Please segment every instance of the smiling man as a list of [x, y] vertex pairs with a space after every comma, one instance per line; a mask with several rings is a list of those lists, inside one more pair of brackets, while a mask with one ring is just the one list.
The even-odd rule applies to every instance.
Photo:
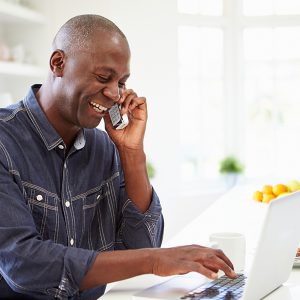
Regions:
[[[54, 39], [49, 74], [43, 85], [33, 85], [24, 99], [9, 107], [0, 110], [0, 299], [96, 299], [103, 294], [107, 283], [143, 274], [151, 273], [163, 276], [197, 271], [211, 278], [216, 277], [216, 272], [221, 268], [229, 277], [234, 277], [233, 266], [222, 251], [194, 245], [159, 250], [162, 241], [163, 225], [160, 202], [148, 179], [143, 143], [147, 119], [146, 99], [124, 86], [130, 74], [130, 50], [126, 37], [115, 24], [105, 18], [95, 15], [82, 15], [73, 18], [63, 25]], [[122, 106], [121, 114], [128, 114], [129, 125], [121, 130], [114, 130], [107, 111], [116, 103]], [[96, 128], [103, 118], [105, 123], [106, 133]]]

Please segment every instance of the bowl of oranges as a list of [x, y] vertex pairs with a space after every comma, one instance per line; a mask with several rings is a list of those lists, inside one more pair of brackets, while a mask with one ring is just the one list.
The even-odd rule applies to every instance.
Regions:
[[300, 182], [297, 180], [291, 180], [284, 184], [280, 183], [273, 185], [267, 184], [263, 186], [261, 190], [258, 190], [253, 193], [253, 199], [259, 202], [266, 203], [268, 203], [273, 200], [279, 197], [281, 197], [293, 192], [300, 190]]

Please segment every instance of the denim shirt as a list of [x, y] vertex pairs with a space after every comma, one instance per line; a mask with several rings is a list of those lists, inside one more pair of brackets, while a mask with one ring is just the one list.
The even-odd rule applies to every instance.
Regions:
[[79, 292], [80, 283], [100, 252], [118, 249], [126, 249], [161, 246], [163, 231], [163, 220], [159, 199], [153, 189], [151, 205], [146, 213], [141, 213], [126, 195], [124, 179], [119, 156], [116, 147], [105, 132], [98, 129], [82, 129], [68, 153], [62, 139], [49, 122], [36, 99], [35, 93], [41, 85], [33, 85], [25, 99], [16, 104], [0, 109], [0, 299], [96, 299], [104, 293], [105, 285], [83, 292]]

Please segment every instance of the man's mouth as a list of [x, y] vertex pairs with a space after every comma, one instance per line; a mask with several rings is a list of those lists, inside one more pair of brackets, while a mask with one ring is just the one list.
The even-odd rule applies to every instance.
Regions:
[[96, 112], [102, 113], [107, 111], [108, 109], [109, 108], [103, 107], [103, 106], [92, 101], [89, 102], [89, 103]]

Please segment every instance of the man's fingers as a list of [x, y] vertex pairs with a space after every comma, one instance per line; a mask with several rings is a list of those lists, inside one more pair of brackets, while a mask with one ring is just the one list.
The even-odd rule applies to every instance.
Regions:
[[133, 100], [133, 99], [137, 98], [137, 94], [136, 93], [132, 93], [128, 95], [127, 94], [126, 98], [124, 98], [122, 97], [119, 102], [119, 105], [120, 103], [122, 107], [123, 108], [121, 109], [125, 111], [125, 114], [128, 110], [129, 105], [130, 105]]
[[130, 103], [128, 107], [122, 107], [121, 115], [126, 114], [127, 114], [130, 120], [131, 119], [143, 120], [147, 119], [147, 109], [146, 100], [144, 97], [140, 97], [138, 98], [133, 98]]
[[181, 246], [172, 248], [162, 249], [160, 250], [161, 254], [158, 258], [156, 266], [157, 275], [164, 275], [184, 274], [190, 272], [196, 272], [200, 273], [209, 278], [213, 279], [217, 278], [218, 271], [221, 270], [230, 278], [234, 279], [237, 275], [233, 270], [233, 266], [231, 262], [221, 250], [209, 248], [197, 245], [190, 245], [186, 246]]
[[231, 262], [228, 258], [223, 252], [222, 250], [203, 247], [197, 247], [197, 252], [198, 252], [196, 260], [197, 261], [207, 268], [214, 272], [221, 270], [229, 277], [231, 278], [235, 278], [236, 274], [233, 270], [233, 266]]
[[119, 104], [123, 107], [129, 108], [128, 107], [130, 103], [130, 99], [137, 97], [138, 97], [136, 93], [131, 89], [128, 89], [124, 91], [121, 96], [118, 102], [118, 104]]
[[[204, 262], [203, 261], [203, 265], [211, 270], [222, 270], [227, 276], [231, 278], [235, 278], [236, 277], [236, 273], [233, 271], [233, 267], [230, 261], [231, 260], [225, 259], [227, 260], [223, 259], [223, 255], [226, 258], [225, 254], [221, 255], [221, 259], [218, 255], [214, 254], [219, 251], [217, 250], [212, 253], [207, 254], [207, 256]], [[227, 261], [229, 261], [229, 265], [228, 263]], [[223, 253], [221, 250], [220, 251]]]
[[144, 97], [140, 97], [138, 98], [134, 98], [131, 102], [128, 108], [129, 112], [132, 113], [134, 112], [134, 109], [138, 107], [139, 109], [144, 110], [147, 108], [146, 105], [146, 99]]
[[198, 272], [207, 277], [211, 279], [216, 279], [218, 276], [217, 272], [214, 271], [208, 268], [201, 264], [199, 264], [198, 268]]
[[127, 89], [129, 90], [125, 90], [122, 95], [118, 102], [122, 107], [122, 114], [131, 113], [132, 113], [135, 108], [138, 107], [143, 110], [144, 109], [146, 109], [146, 104], [144, 107], [144, 105], [146, 102], [146, 98], [144, 97], [138, 97], [136, 93], [131, 89]]
[[200, 263], [196, 262], [188, 261], [186, 261], [181, 264], [181, 268], [175, 273], [181, 274], [185, 274], [191, 272], [196, 272], [201, 274], [211, 279], [216, 279], [217, 277], [217, 272], [214, 271], [209, 268], [206, 267]]
[[135, 92], [131, 89], [127, 89], [123, 91], [121, 96], [119, 100], [120, 100], [120, 104], [123, 103], [127, 96], [131, 94], [135, 94]]
[[224, 261], [226, 262], [226, 264], [230, 266], [230, 268], [234, 270], [234, 266], [230, 260], [224, 253], [221, 249], [216, 249], [216, 255]]

